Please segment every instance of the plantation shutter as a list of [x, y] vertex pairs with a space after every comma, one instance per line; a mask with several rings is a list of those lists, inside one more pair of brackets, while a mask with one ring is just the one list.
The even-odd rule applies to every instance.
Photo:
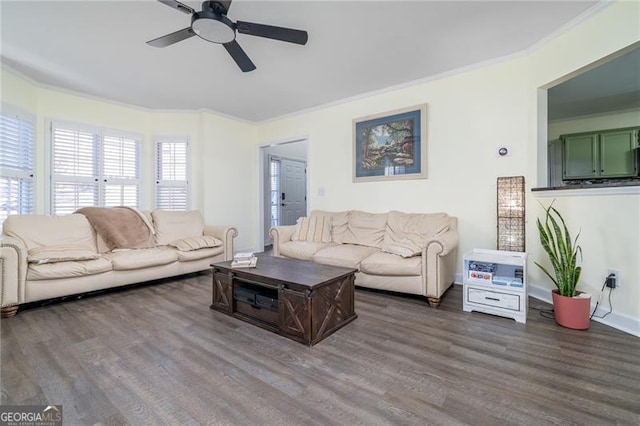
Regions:
[[11, 214], [34, 214], [34, 150], [35, 140], [34, 121], [33, 117], [20, 113], [12, 113], [3, 106], [3, 110], [0, 116], [0, 224]]
[[72, 126], [52, 122], [52, 213], [59, 215], [72, 213], [80, 207], [99, 206], [99, 183], [97, 147], [99, 140], [98, 132], [91, 129], [82, 129]]
[[189, 165], [189, 142], [187, 138], [156, 138], [156, 178], [155, 207], [159, 209], [179, 211], [183, 211], [188, 210], [190, 205], [188, 185]]
[[109, 134], [105, 133], [103, 138], [102, 155], [103, 180], [102, 205], [106, 207], [122, 206], [139, 207], [140, 191], [140, 150], [141, 140], [133, 136], [127, 135]]
[[112, 131], [107, 131], [79, 125], [54, 122], [51, 127], [52, 143], [52, 214], [70, 214], [82, 207], [93, 206], [110, 207], [123, 205], [138, 208], [140, 203], [140, 155], [141, 137]]

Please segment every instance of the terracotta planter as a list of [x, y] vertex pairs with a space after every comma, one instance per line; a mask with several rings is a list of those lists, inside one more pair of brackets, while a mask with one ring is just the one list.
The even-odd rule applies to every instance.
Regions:
[[[561, 296], [556, 288], [552, 292], [555, 319], [558, 324], [565, 327], [573, 329], [584, 330], [589, 328], [590, 320], [590, 298], [577, 298]], [[581, 292], [577, 292], [579, 295]]]

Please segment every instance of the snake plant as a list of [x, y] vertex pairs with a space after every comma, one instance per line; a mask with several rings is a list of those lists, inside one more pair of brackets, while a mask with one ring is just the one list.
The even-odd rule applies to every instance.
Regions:
[[550, 274], [548, 270], [537, 262], [534, 262], [553, 282], [556, 286], [560, 295], [573, 298], [582, 270], [581, 266], [577, 266], [577, 258], [579, 253], [582, 261], [582, 249], [577, 243], [580, 231], [573, 241], [563, 218], [559, 211], [553, 207], [553, 201], [545, 210], [545, 219], [543, 223], [537, 218], [537, 226], [539, 233], [540, 241], [549, 258], [554, 270], [554, 275]]

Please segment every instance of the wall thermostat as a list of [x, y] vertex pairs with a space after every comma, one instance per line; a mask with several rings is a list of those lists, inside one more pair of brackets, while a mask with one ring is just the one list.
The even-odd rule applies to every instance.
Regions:
[[511, 155], [511, 147], [507, 146], [497, 147], [496, 153], [497, 155], [502, 157]]

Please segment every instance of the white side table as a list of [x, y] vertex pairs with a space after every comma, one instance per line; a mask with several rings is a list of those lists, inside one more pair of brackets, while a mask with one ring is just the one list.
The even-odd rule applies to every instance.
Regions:
[[475, 249], [463, 255], [463, 310], [467, 312], [476, 311], [511, 318], [522, 323], [526, 322], [528, 302], [526, 278], [526, 253], [481, 249]]

